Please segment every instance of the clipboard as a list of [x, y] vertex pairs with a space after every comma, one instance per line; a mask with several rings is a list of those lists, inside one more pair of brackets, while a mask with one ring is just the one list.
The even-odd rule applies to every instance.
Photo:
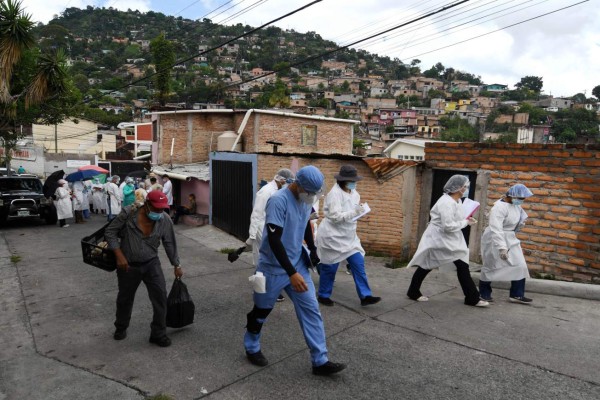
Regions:
[[462, 207], [467, 219], [471, 218], [480, 207], [480, 203], [476, 201], [472, 200], [466, 197], [462, 203]]
[[352, 219], [352, 222], [354, 222], [356, 221], [371, 211], [371, 210], [367, 203], [366, 202], [362, 204], [363, 208], [364, 208], [364, 212], [357, 216]]

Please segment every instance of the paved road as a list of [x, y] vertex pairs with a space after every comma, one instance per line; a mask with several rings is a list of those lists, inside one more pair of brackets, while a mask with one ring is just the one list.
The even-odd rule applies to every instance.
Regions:
[[[253, 271], [249, 254], [230, 264], [218, 249], [238, 247], [242, 243], [209, 226], [199, 228], [177, 227], [179, 249], [188, 286], [197, 306], [196, 323], [188, 328], [168, 331], [174, 345], [164, 350], [148, 343], [151, 308], [144, 288], [140, 286], [127, 339], [116, 343], [112, 338], [116, 291], [116, 276], [81, 263], [80, 237], [102, 226], [99, 216], [91, 222], [64, 229], [35, 224], [8, 226], [0, 234], [0, 399], [140, 399], [163, 392], [175, 399], [266, 399], [286, 397], [300, 399], [600, 399], [600, 347], [597, 340], [600, 329], [600, 301], [529, 293], [535, 300], [533, 307], [507, 303], [507, 291], [495, 290], [496, 303], [487, 310], [464, 306], [455, 277], [433, 272], [424, 283], [424, 291], [432, 297], [429, 303], [415, 303], [404, 297], [412, 271], [385, 269], [383, 259], [368, 258], [368, 272], [373, 292], [385, 298], [380, 304], [361, 308], [350, 276], [339, 271], [333, 298], [338, 304], [322, 309], [331, 360], [348, 363], [348, 369], [336, 377], [316, 377], [311, 374], [309, 356], [289, 300], [277, 305], [264, 329], [263, 351], [270, 361], [269, 367], [258, 368], [245, 361], [242, 343], [246, 314], [251, 309], [251, 294], [247, 278]], [[169, 264], [162, 253], [168, 287], [173, 278]]]

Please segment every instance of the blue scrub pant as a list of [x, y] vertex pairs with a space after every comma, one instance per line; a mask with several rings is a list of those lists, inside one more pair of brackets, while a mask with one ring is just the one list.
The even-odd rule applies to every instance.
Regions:
[[[525, 285], [526, 279], [524, 278], [520, 280], [511, 281], [511, 284], [509, 296], [516, 298], [523, 297], [525, 292]], [[479, 283], [479, 287], [480, 293], [482, 298], [487, 299], [491, 298], [492, 292], [491, 281], [481, 281], [481, 279]]]
[[[369, 286], [364, 264], [364, 257], [359, 251], [348, 258], [347, 259], [354, 280], [357, 293], [360, 299], [363, 299], [368, 296], [372, 296], [372, 293]], [[320, 277], [318, 293], [319, 297], [328, 298], [331, 296], [337, 270], [339, 266], [339, 262], [334, 264], [320, 264]]]
[[[266, 278], [266, 293], [260, 294], [255, 292], [253, 296], [255, 307], [272, 310], [281, 291], [285, 290], [287, 294], [293, 303], [298, 320], [306, 342], [310, 350], [311, 358], [313, 366], [320, 366], [324, 364], [328, 361], [324, 326], [315, 294], [315, 290], [309, 270], [306, 266], [300, 266], [298, 271], [304, 279], [308, 287], [307, 291], [301, 293], [294, 291], [290, 283], [290, 280], [287, 274], [279, 275], [272, 274], [262, 271]], [[247, 330], [244, 337], [244, 347], [248, 353], [253, 354], [261, 350], [260, 341], [261, 333], [252, 333]], [[258, 322], [264, 323], [266, 319], [258, 319]]]

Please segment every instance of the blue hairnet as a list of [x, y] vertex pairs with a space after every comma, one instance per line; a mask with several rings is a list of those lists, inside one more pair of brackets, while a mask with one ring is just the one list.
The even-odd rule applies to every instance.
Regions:
[[444, 193], [456, 193], [467, 184], [470, 182], [467, 176], [458, 174], [452, 176], [445, 184], [443, 189]]
[[319, 169], [313, 166], [307, 166], [302, 168], [297, 172], [296, 177], [296, 181], [304, 190], [308, 192], [315, 193], [319, 192], [322, 188], [324, 181], [324, 176]]
[[514, 184], [507, 192], [507, 196], [521, 198], [527, 198], [533, 196], [533, 194], [525, 185], [521, 184]]

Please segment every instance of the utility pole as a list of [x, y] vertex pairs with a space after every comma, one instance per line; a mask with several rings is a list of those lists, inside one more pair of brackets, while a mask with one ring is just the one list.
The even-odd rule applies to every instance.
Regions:
[[57, 124], [55, 124], [54, 129], [55, 127], [54, 131], [55, 147], [55, 153], [58, 153], [58, 146], [57, 129]]

